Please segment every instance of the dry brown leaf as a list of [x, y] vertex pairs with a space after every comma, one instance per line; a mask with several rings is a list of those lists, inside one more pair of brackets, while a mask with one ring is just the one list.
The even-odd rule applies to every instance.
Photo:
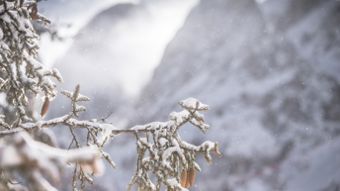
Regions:
[[45, 97], [45, 98], [41, 111], [40, 115], [42, 116], [40, 117], [44, 117], [48, 111], [50, 102], [48, 98], [49, 97]]
[[185, 169], [183, 169], [181, 173], [181, 182], [180, 182], [182, 187], [185, 187], [186, 189], [187, 181], [187, 170]]
[[196, 178], [196, 171], [194, 167], [190, 167], [187, 171], [187, 183], [185, 188], [189, 188], [193, 186]]
[[181, 186], [185, 188], [189, 188], [193, 186], [195, 182], [196, 176], [196, 171], [194, 167], [189, 167], [188, 169], [184, 169], [181, 174]]
[[35, 20], [39, 19], [37, 6], [35, 3], [33, 6], [32, 4], [30, 15], [33, 20]]

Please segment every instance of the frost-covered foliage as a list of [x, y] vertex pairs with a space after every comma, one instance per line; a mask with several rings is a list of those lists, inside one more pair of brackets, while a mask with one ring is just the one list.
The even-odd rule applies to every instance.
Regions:
[[[73, 190], [83, 189], [87, 183], [93, 183], [93, 176], [102, 174], [104, 170], [102, 160], [106, 160], [111, 166], [116, 167], [109, 154], [103, 150], [104, 145], [108, 143], [113, 137], [123, 133], [131, 133], [135, 135], [137, 142], [137, 153], [138, 157], [136, 173], [129, 184], [130, 190], [135, 183], [139, 190], [160, 190], [163, 185], [169, 190], [186, 190], [192, 185], [195, 178], [196, 171], [201, 169], [195, 161], [197, 153], [203, 153], [206, 159], [210, 162], [211, 158], [210, 152], [213, 151], [219, 154], [217, 143], [207, 141], [198, 146], [193, 145], [181, 139], [178, 130], [183, 124], [190, 123], [205, 132], [209, 126], [204, 121], [204, 116], [198, 112], [207, 110], [208, 106], [193, 98], [179, 102], [185, 111], [171, 113], [169, 121], [162, 123], [156, 122], [140, 126], [136, 126], [130, 129], [117, 129], [113, 125], [95, 120], [78, 120], [79, 115], [87, 109], [79, 103], [91, 100], [87, 97], [80, 94], [80, 88], [78, 84], [74, 91], [62, 91], [61, 93], [71, 100], [71, 111], [65, 115], [48, 120], [43, 120], [43, 116], [48, 112], [50, 102], [57, 94], [55, 80], [62, 81], [62, 77], [56, 69], [49, 69], [38, 61], [38, 36], [33, 27], [31, 21], [35, 20], [47, 25], [49, 21], [37, 12], [37, 2], [32, 0], [0, 0], [0, 93], [2, 98], [0, 108], [2, 113], [0, 119], [0, 190], [57, 190], [57, 186], [60, 181], [60, 169], [67, 166], [74, 167], [74, 173], [72, 183]], [[49, 129], [56, 126], [68, 128], [72, 137], [69, 148], [63, 149], [57, 147], [58, 140]], [[33, 108], [36, 97], [43, 97], [44, 102], [39, 115]], [[86, 145], [82, 145], [81, 138], [73, 131], [77, 128], [82, 129], [87, 133]], [[153, 183], [153, 179], [157, 179], [157, 183]]]
[[[206, 132], [209, 127], [209, 125], [205, 123], [203, 115], [198, 112], [208, 110], [208, 106], [193, 98], [189, 98], [179, 103], [184, 109], [183, 111], [170, 113], [170, 120], [166, 122], [155, 122], [144, 125], [132, 127], [133, 130], [145, 132], [145, 136], [141, 137], [136, 132], [138, 157], [137, 164], [137, 170], [130, 183], [129, 190], [131, 189], [132, 185], [136, 183], [143, 190], [160, 190], [162, 184], [166, 186], [168, 190], [187, 190], [186, 188], [192, 186], [195, 178], [196, 170], [200, 172], [200, 167], [195, 161], [197, 153], [203, 153], [207, 161], [211, 162], [211, 157], [210, 152], [212, 151], [220, 155], [218, 144], [210, 141], [207, 141], [198, 146], [193, 145], [181, 139], [178, 131], [184, 124], [189, 123], [198, 128], [203, 132]], [[157, 184], [153, 183], [150, 173], [154, 174]]]
[[[25, 108], [29, 104], [28, 97], [31, 93], [36, 94], [43, 94], [48, 99], [54, 98], [56, 94], [55, 85], [52, 78], [62, 81], [62, 78], [57, 70], [45, 68], [37, 59], [38, 49], [38, 37], [34, 30], [30, 21], [32, 19], [38, 20], [44, 22], [48, 21], [36, 12], [36, 3], [29, 1], [0, 1], [0, 27], [0, 64], [1, 70], [0, 77], [0, 87], [2, 92], [6, 92], [6, 101], [9, 105], [9, 107], [6, 105], [8, 112], [13, 112], [18, 118], [13, 124], [15, 125], [19, 122], [33, 121], [33, 115], [28, 113]], [[7, 118], [6, 118], [6, 120], [12, 120]]]

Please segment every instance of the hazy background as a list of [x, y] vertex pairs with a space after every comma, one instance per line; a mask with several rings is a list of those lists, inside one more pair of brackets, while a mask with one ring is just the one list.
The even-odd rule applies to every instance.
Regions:
[[[219, 141], [224, 157], [215, 159], [215, 163], [208, 167], [201, 158], [202, 169], [193, 190], [254, 191], [340, 191], [340, 2], [335, 0], [154, 0], [129, 1], [107, 0], [50, 0], [40, 2], [40, 11], [51, 19], [63, 41], [54, 41], [45, 33], [41, 39], [41, 58], [43, 62], [60, 70], [65, 81], [60, 87], [69, 90], [79, 83], [83, 94], [88, 95], [93, 100], [87, 105], [88, 111], [85, 117], [101, 117], [113, 113], [108, 120], [122, 128], [153, 121], [164, 121], [172, 110], [178, 109], [176, 102], [187, 97], [195, 97], [211, 106], [211, 111], [206, 116], [213, 128], [204, 136], [192, 127], [186, 127], [182, 133], [185, 138], [197, 144], [206, 139]], [[91, 190], [124, 190], [134, 170], [134, 141], [125, 135], [113, 141], [107, 148], [118, 165], [116, 170], [108, 169], [103, 177], [97, 179], [98, 184]], [[68, 103], [62, 98], [57, 98], [52, 104], [53, 109], [49, 116], [50, 118], [68, 110]], [[57, 131], [64, 140], [59, 144], [66, 145], [69, 136], [65, 132]]]

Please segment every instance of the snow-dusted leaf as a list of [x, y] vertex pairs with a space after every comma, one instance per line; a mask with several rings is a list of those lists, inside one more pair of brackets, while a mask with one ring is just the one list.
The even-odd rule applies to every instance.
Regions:
[[72, 98], [73, 97], [73, 93], [69, 91], [65, 90], [64, 90], [60, 92], [62, 93], [62, 94], [69, 98]]
[[179, 102], [180, 105], [184, 108], [190, 110], [204, 111], [209, 109], [208, 105], [202, 103], [196, 99], [191, 97], [192, 98], [188, 98]]

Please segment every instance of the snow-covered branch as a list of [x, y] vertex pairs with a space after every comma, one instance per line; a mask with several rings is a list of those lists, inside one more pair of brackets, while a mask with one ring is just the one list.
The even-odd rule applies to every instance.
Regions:
[[[174, 112], [170, 114], [170, 120], [166, 122], [154, 122], [149, 124], [136, 126], [131, 129], [138, 131], [144, 130], [144, 134], [135, 133], [137, 141], [137, 149], [138, 155], [137, 168], [135, 174], [131, 180], [129, 186], [130, 191], [135, 183], [139, 189], [146, 190], [157, 191], [161, 189], [162, 185], [165, 185], [168, 190], [179, 190], [183, 191], [192, 186], [194, 183], [196, 171], [200, 171], [200, 167], [196, 162], [196, 157], [198, 153], [203, 153], [208, 162], [211, 162], [211, 151], [215, 152], [217, 155], [221, 155], [218, 148], [218, 144], [210, 141], [207, 141], [198, 146], [193, 145], [182, 140], [178, 132], [179, 128], [188, 123], [200, 129], [203, 133], [207, 131], [210, 126], [204, 122], [204, 116], [198, 112], [208, 110], [208, 106], [193, 98], [189, 98], [178, 103], [184, 110], [180, 112]], [[157, 179], [156, 184], [151, 180]]]
[[[65, 150], [56, 148], [34, 140], [25, 132], [21, 132], [16, 134], [8, 140], [4, 139], [0, 139], [0, 167], [4, 170], [22, 170], [26, 179], [34, 182], [31, 182], [37, 190], [56, 190], [44, 177], [44, 175], [48, 176], [51, 180], [55, 182], [59, 180], [59, 168], [66, 165], [68, 163], [76, 163], [76, 162], [88, 167], [89, 173], [94, 173], [98, 174], [103, 172], [103, 166], [100, 157], [99, 149], [94, 146], [79, 148], [80, 149]], [[6, 185], [10, 189], [11, 184], [9, 180]]]

